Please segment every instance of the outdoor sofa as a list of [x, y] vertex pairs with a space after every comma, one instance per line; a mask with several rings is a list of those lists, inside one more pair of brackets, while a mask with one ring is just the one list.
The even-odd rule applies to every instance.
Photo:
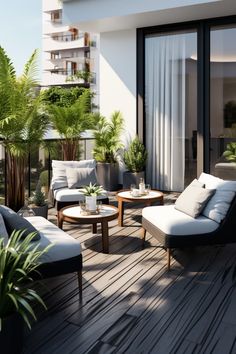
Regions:
[[48, 245], [52, 244], [52, 247], [40, 258], [41, 266], [38, 268], [40, 275], [35, 274], [35, 279], [39, 277], [45, 278], [57, 276], [69, 273], [76, 272], [78, 276], [78, 282], [80, 298], [82, 297], [82, 261], [81, 246], [79, 241], [75, 239], [52, 223], [43, 217], [40, 216], [22, 217], [6, 206], [0, 206], [0, 233], [6, 240], [11, 234], [13, 230], [25, 230], [25, 235], [31, 232], [37, 232], [32, 242], [32, 246], [39, 244], [39, 250], [45, 249]]
[[[52, 160], [52, 177], [50, 189], [51, 202], [55, 206], [57, 211], [66, 206], [72, 205], [84, 200], [84, 194], [78, 190], [85, 185], [89, 185], [90, 181], [93, 184], [98, 184], [97, 179], [96, 166], [96, 162], [93, 158], [92, 160], [70, 161]], [[106, 191], [104, 190], [103, 195], [96, 197], [100, 200], [105, 204], [109, 204], [109, 199]]]
[[[204, 245], [223, 244], [236, 242], [236, 181], [226, 181], [208, 174], [202, 173], [198, 181], [200, 185], [195, 182], [185, 189], [174, 205], [160, 206], [154, 206], [143, 208], [142, 215], [143, 239], [145, 243], [146, 230], [161, 243], [160, 244], [167, 250], [167, 268], [170, 269], [171, 249], [178, 248], [192, 247]], [[204, 201], [203, 194], [209, 194]], [[207, 191], [212, 190], [212, 193]]]

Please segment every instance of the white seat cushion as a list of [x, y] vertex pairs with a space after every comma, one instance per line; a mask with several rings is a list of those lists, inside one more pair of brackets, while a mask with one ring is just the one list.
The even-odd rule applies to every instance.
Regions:
[[170, 235], [185, 235], [202, 234], [212, 232], [218, 228], [219, 224], [216, 222], [203, 216], [200, 216], [195, 219], [188, 215], [182, 212], [175, 209], [174, 205], [169, 205], [167, 206], [157, 206], [145, 207], [142, 212], [143, 217], [150, 222], [164, 233]]
[[[54, 190], [53, 192], [54, 198], [56, 201], [65, 202], [75, 202], [84, 201], [85, 198], [83, 193], [79, 192], [78, 189], [74, 189], [64, 188], [62, 189]], [[102, 199], [107, 198], [107, 193], [104, 189], [104, 191], [103, 195], [97, 197], [98, 200]]]
[[80, 242], [69, 235], [65, 232], [49, 221], [42, 217], [36, 216], [31, 217], [25, 217], [39, 232], [41, 237], [39, 241], [33, 242], [33, 246], [39, 243], [39, 250], [45, 249], [48, 245], [53, 244], [49, 251], [43, 255], [39, 260], [43, 263], [47, 263], [59, 261], [71, 258], [80, 255], [81, 251], [81, 247]]

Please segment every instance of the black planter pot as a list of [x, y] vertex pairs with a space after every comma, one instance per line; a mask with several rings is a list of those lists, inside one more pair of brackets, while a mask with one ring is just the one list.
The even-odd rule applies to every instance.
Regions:
[[24, 322], [21, 316], [17, 313], [7, 317], [7, 318], [3, 320], [2, 326], [2, 330], [0, 333], [0, 352], [6, 354], [18, 354], [22, 353], [23, 347], [23, 330]]
[[43, 205], [45, 206], [39, 206], [31, 207], [31, 208], [34, 212], [36, 216], [41, 216], [47, 219], [48, 215], [48, 205]]
[[123, 188], [125, 189], [129, 189], [131, 184], [135, 184], [137, 187], [137, 189], [140, 181], [140, 178], [144, 178], [144, 171], [140, 172], [133, 172], [125, 171], [123, 174]]
[[118, 163], [107, 163], [97, 162], [96, 168], [97, 170], [97, 177], [99, 185], [102, 185], [105, 190], [109, 191], [113, 191], [118, 190], [119, 186], [118, 187], [119, 177], [119, 167]]

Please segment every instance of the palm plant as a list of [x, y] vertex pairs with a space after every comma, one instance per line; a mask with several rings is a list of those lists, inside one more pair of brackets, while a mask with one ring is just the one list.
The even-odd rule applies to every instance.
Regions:
[[34, 147], [38, 147], [43, 135], [47, 128], [47, 117], [40, 109], [40, 103], [38, 91], [37, 73], [37, 51], [34, 51], [24, 68], [23, 75], [17, 78], [14, 67], [11, 61], [8, 57], [3, 48], [0, 47], [0, 134], [3, 139], [3, 144], [6, 150], [7, 174], [7, 197], [6, 204], [14, 210], [20, 209], [24, 204], [25, 172], [28, 153]]
[[105, 117], [101, 116], [97, 124], [96, 129], [94, 132], [95, 144], [93, 151], [93, 155], [97, 162], [104, 162], [115, 163], [117, 160], [117, 154], [119, 150], [123, 147], [123, 143], [119, 140], [123, 129], [124, 121], [122, 115], [119, 111], [115, 111], [112, 115], [110, 120], [107, 120]]
[[39, 258], [46, 252], [48, 251], [49, 247], [45, 248], [42, 252], [38, 248], [38, 243], [34, 247], [31, 241], [35, 237], [35, 233], [31, 233], [22, 240], [22, 234], [25, 232], [17, 230], [12, 233], [6, 245], [5, 246], [3, 238], [0, 239], [0, 330], [1, 332], [4, 319], [14, 313], [19, 313], [27, 324], [29, 328], [31, 328], [30, 319], [36, 320], [36, 316], [31, 304], [33, 302], [40, 303], [45, 309], [46, 307], [43, 301], [36, 291], [30, 288], [29, 285], [33, 281], [31, 277], [37, 270], [40, 264]]
[[58, 132], [61, 138], [60, 143], [62, 147], [63, 156], [63, 160], [75, 160], [79, 154], [79, 142], [82, 132], [93, 127], [94, 121], [94, 115], [90, 113], [91, 109], [91, 93], [89, 90], [85, 90], [75, 103], [68, 107], [63, 107], [56, 105], [49, 105], [48, 109], [53, 126]]

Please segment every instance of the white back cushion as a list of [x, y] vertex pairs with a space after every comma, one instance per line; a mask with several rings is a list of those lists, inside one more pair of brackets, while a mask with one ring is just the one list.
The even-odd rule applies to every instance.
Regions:
[[96, 161], [93, 159], [89, 160], [73, 161], [70, 161], [52, 160], [52, 178], [51, 185], [52, 189], [57, 189], [61, 188], [66, 187], [68, 186], [67, 182], [66, 169], [67, 167], [76, 168], [80, 167], [83, 168], [85, 167], [90, 168], [95, 168], [96, 166]]
[[227, 213], [229, 208], [232, 201], [235, 196], [236, 190], [236, 181], [229, 181], [223, 180], [217, 177], [204, 173], [202, 173], [199, 178], [199, 181], [205, 184], [206, 188], [211, 189], [216, 189], [216, 192], [207, 204], [202, 213], [205, 216], [219, 223], [223, 220]]

